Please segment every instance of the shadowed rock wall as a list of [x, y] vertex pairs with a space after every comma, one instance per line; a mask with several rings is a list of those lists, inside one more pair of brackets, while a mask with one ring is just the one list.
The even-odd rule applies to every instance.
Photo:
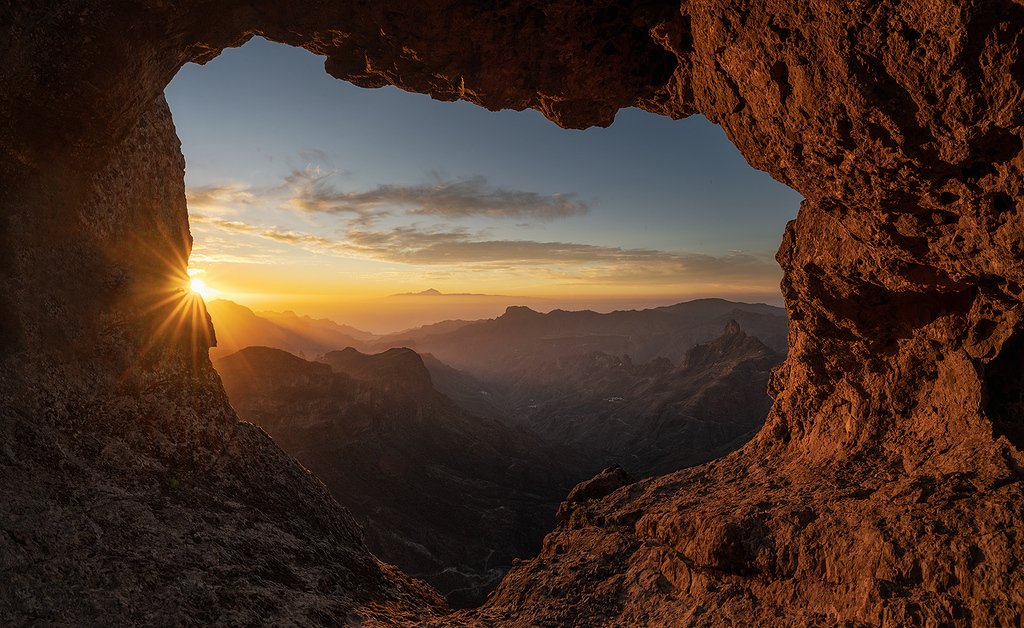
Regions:
[[[1006, 625], [1021, 621], [1022, 495], [1024, 329], [1022, 325], [1022, 108], [1024, 7], [1014, 2], [601, 2], [347, 2], [325, 3], [25, 0], [0, 4], [0, 316], [5, 479], [5, 503], [20, 503], [30, 491], [54, 500], [48, 483], [79, 473], [57, 459], [74, 455], [107, 483], [120, 475], [77, 450], [81, 430], [93, 430], [99, 451], [112, 442], [106, 416], [135, 431], [159, 404], [165, 426], [125, 445], [131, 459], [177, 433], [176, 456], [194, 460], [238, 429], [205, 357], [202, 310], [189, 317], [187, 337], [164, 325], [189, 247], [181, 188], [181, 158], [160, 94], [182, 63], [206, 60], [256, 34], [325, 54], [328, 73], [365, 87], [393, 84], [444, 100], [463, 98], [487, 107], [536, 108], [562, 126], [607, 125], [620, 107], [637, 106], [676, 118], [700, 112], [723, 127], [749, 161], [805, 195], [799, 215], [787, 228], [778, 256], [790, 318], [790, 356], [772, 379], [776, 404], [763, 432], [742, 451], [718, 463], [626, 487], [604, 499], [581, 524], [562, 524], [538, 559], [515, 569], [484, 610], [438, 622], [508, 621], [702, 625], [726, 624]], [[40, 538], [3, 522], [4, 571], [20, 575], [41, 567]], [[288, 467], [269, 444], [238, 454], [229, 481], [252, 487], [257, 469]], [[64, 576], [53, 574], [4, 593], [23, 622]], [[363, 580], [372, 599], [394, 599], [393, 575]], [[44, 512], [26, 501], [10, 521]], [[430, 607], [429, 591], [405, 598], [414, 607]], [[130, 573], [147, 574], [156, 563], [142, 561]], [[150, 547], [149, 537], [131, 541], [134, 548]], [[205, 434], [201, 445], [180, 434]]]

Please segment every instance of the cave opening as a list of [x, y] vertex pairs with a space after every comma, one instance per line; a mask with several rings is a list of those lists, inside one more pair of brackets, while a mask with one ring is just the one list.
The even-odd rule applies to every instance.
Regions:
[[[729, 412], [767, 413], [766, 377], [772, 365], [760, 352], [784, 355], [786, 334], [775, 252], [784, 223], [794, 218], [801, 196], [748, 165], [719, 127], [698, 116], [679, 122], [635, 109], [622, 111], [611, 128], [577, 131], [561, 129], [533, 110], [490, 112], [468, 102], [441, 103], [396, 89], [364, 90], [329, 77], [313, 53], [257, 38], [202, 67], [186, 66], [165, 91], [186, 158], [187, 197], [194, 243], [189, 272], [193, 288], [208, 302], [219, 342], [210, 353], [239, 418], [261, 425], [288, 452], [316, 474], [364, 525], [373, 552], [438, 588], [455, 607], [481, 603], [515, 559], [536, 554], [558, 504], [572, 486], [620, 459], [641, 478], [714, 459], [748, 441], [761, 422], [730, 431], [720, 425]], [[687, 348], [721, 335], [734, 307], [727, 304], [667, 356], [655, 347], [624, 343], [611, 333], [590, 335], [587, 343], [615, 356], [551, 360], [557, 367], [603, 383], [592, 399], [540, 404], [551, 413], [592, 414], [600, 420], [590, 440], [607, 437], [623, 419], [618, 407], [629, 401], [651, 416], [647, 425], [600, 459], [593, 444], [539, 411], [534, 395], [565, 396], [535, 384], [510, 394], [493, 368], [465, 395], [464, 374], [476, 365], [418, 358], [382, 344], [389, 334], [425, 325], [499, 318], [506, 313], [648, 310], [704, 297], [752, 305], [741, 325], [770, 344], [733, 334], [727, 345], [701, 353], [700, 362], [723, 371], [681, 370]], [[629, 397], [622, 380], [655, 382], [642, 394], [668, 399], [656, 409]], [[296, 345], [294, 319], [320, 322], [315, 341]], [[433, 427], [431, 434], [398, 424], [401, 415]], [[666, 383], [670, 377], [701, 393], [687, 397]], [[501, 500], [471, 487], [482, 482], [502, 490]], [[325, 338], [341, 331], [353, 339], [348, 349]], [[541, 447], [522, 438], [522, 431], [543, 430]], [[462, 412], [488, 421], [482, 432], [465, 422]], [[351, 439], [324, 426], [375, 436]], [[679, 412], [699, 423], [673, 426]], [[459, 445], [469, 432], [478, 452]], [[417, 433], [413, 449], [399, 434]], [[437, 398], [430, 382], [456, 403]], [[441, 537], [438, 548], [420, 537]], [[278, 354], [249, 345], [281, 348]], [[691, 444], [674, 449], [672, 438]]]
[[[115, 9], [98, 3], [25, 1], [5, 11], [11, 61], [0, 72], [11, 89], [1, 105], [4, 199], [3, 314], [15, 331], [0, 333], [4, 362], [4, 545], [14, 622], [65, 621], [85, 625], [123, 622], [343, 624], [371, 614], [413, 624], [448, 621], [441, 598], [369, 556], [360, 531], [319, 482], [252, 424], [236, 421], [218, 378], [205, 361], [196, 368], [152, 368], [136, 359], [151, 315], [144, 310], [149, 242], [124, 244], [147, 224], [174, 229], [186, 220], [179, 151], [160, 92], [187, 58], [209, 58], [257, 30], [331, 54], [330, 72], [363, 85], [396, 84], [453, 99], [473, 88], [475, 102], [535, 106], [568, 125], [608, 121], [615, 109], [634, 103], [679, 115], [699, 110], [721, 122], [751, 160], [808, 195], [781, 253], [795, 349], [781, 382], [773, 428], [739, 456], [628, 489], [576, 514], [590, 529], [558, 527], [549, 546], [559, 554], [528, 561], [481, 615], [464, 615], [466, 623], [560, 623], [575, 606], [580, 622], [656, 623], [666, 617], [800, 624], [828, 618], [838, 623], [1011, 623], [1020, 616], [1018, 562], [1021, 483], [1005, 485], [1003, 461], [1020, 453], [991, 442], [977, 406], [987, 405], [999, 432], [1019, 416], [1020, 348], [1013, 338], [980, 379], [969, 348], [1006, 339], [996, 321], [1014, 322], [1021, 308], [1016, 296], [915, 327], [905, 355], [875, 355], [871, 333], [835, 339], [859, 313], [884, 335], [891, 303], [868, 303], [860, 282], [897, 292], [965, 292], [1000, 279], [1021, 283], [1013, 202], [1020, 194], [1020, 12], [996, 5], [843, 7], [798, 3], [760, 7], [636, 3], [627, 15], [592, 24], [577, 17], [594, 3], [506, 3], [487, 14], [406, 3], [134, 3]], [[294, 205], [294, 225], [245, 214], [248, 179], [232, 190], [240, 206], [207, 214], [197, 253], [223, 245], [220, 271], [269, 245], [338, 245], [350, 232], [323, 232], [309, 206]], [[276, 374], [295, 368], [282, 397], [295, 403], [319, 388], [360, 410], [343, 414], [351, 434], [370, 434], [407, 416], [425, 423], [432, 415], [426, 386], [375, 415], [384, 391], [330, 375], [333, 366], [279, 353]], [[419, 438], [445, 454], [442, 464], [425, 465], [399, 448], [362, 446], [375, 460], [363, 475], [403, 479], [410, 468], [447, 486], [464, 485], [453, 464], [482, 447], [442, 449], [447, 437]], [[463, 244], [474, 228], [437, 233], [400, 224], [359, 242], [416, 260], [435, 235]], [[556, 223], [580, 236], [520, 239], [611, 249], [643, 249], [625, 241], [638, 221], [628, 206], [610, 243], [588, 242], [582, 216]], [[425, 384], [411, 352], [395, 348], [385, 366], [345, 352], [332, 359], [364, 373], [390, 369]], [[310, 271], [263, 256], [262, 269], [299, 293], [318, 279]], [[919, 477], [967, 473], [982, 481], [961, 488], [916, 491]], [[646, 59], [673, 50], [679, 63], [669, 85]], [[208, 268], [196, 266], [197, 288], [230, 288]], [[490, 178], [513, 191], [589, 194], [583, 186], [541, 190]], [[66, 416], [108, 428], [87, 443]], [[465, 517], [466, 521], [510, 539], [497, 517]], [[338, 191], [315, 184], [304, 160], [294, 165], [313, 182], [307, 202]], [[519, 479], [546, 474], [526, 458], [510, 468]], [[362, 193], [408, 180], [355, 181], [350, 191]], [[432, 265], [452, 278], [470, 275], [462, 262]], [[233, 241], [212, 229], [243, 231], [259, 243]], [[556, 151], [541, 146], [528, 161], [539, 164]], [[407, 486], [393, 495], [406, 502], [423, 495]], [[488, 550], [474, 578], [496, 565]], [[916, 404], [885, 409], [895, 394]], [[279, 175], [260, 189], [289, 189]], [[430, 559], [415, 543], [404, 546], [414, 558]], [[202, 161], [187, 149], [192, 176]], [[431, 508], [456, 506], [448, 493]], [[625, 371], [635, 360], [606, 361]], [[941, 361], [940, 383], [927, 379]], [[361, 217], [352, 207], [333, 216]]]

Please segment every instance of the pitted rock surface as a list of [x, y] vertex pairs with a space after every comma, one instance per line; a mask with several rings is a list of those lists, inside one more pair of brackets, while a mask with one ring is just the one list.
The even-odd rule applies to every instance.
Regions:
[[[0, 3], [0, 376], [2, 609], [8, 624], [144, 623], [157, 615], [169, 624], [246, 623], [250, 612], [315, 626], [353, 612], [395, 624], [704, 626], [1015, 625], [1021, 622], [1024, 435], [1022, 306], [1024, 7], [1018, 2], [866, 2], [699, 0], [693, 2], [441, 1], [332, 2], [23, 0]], [[556, 529], [539, 558], [516, 567], [484, 609], [430, 620], [437, 596], [373, 561], [321, 487], [251, 428], [236, 424], [206, 357], [209, 336], [202, 308], [188, 309], [186, 326], [167, 325], [188, 253], [180, 152], [160, 93], [184, 62], [206, 60], [256, 34], [324, 54], [328, 73], [368, 88], [389, 83], [443, 100], [463, 98], [486, 107], [536, 108], [562, 126], [607, 125], [620, 107], [635, 106], [677, 118], [700, 112], [722, 127], [751, 164], [798, 190], [806, 198], [778, 250], [790, 320], [789, 357], [772, 378], [775, 405], [763, 431], [744, 449], [717, 463], [631, 485], [596, 505], [593, 526]], [[218, 499], [235, 501], [255, 555], [199, 571], [198, 558], [243, 542], [218, 520]], [[317, 539], [339, 579], [319, 586], [298, 566], [311, 559], [301, 539]], [[179, 515], [161, 523], [159, 500], [169, 477], [190, 494]], [[258, 523], [286, 503], [299, 504], [288, 520]], [[228, 581], [242, 587], [233, 599], [213, 592]], [[181, 532], [200, 548], [190, 556]], [[296, 542], [276, 543], [286, 528]]]

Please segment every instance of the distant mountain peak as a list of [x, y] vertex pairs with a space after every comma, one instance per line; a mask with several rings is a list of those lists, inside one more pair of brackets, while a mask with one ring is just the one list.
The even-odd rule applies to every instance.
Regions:
[[418, 292], [412, 292], [400, 293], [389, 295], [393, 297], [410, 296], [444, 296], [444, 293], [432, 288], [431, 288]]
[[725, 327], [724, 331], [724, 335], [733, 335], [740, 334], [744, 333], [739, 324], [736, 320], [732, 319], [731, 318]]
[[417, 391], [421, 393], [432, 388], [431, 377], [420, 355], [411, 349], [403, 347], [399, 348], [391, 348], [378, 354], [365, 354], [350, 347], [340, 351], [329, 352], [317, 360], [328, 364], [337, 372], [344, 373], [356, 379], [374, 381], [383, 386], [402, 390], [408, 393]]
[[516, 316], [537, 314], [539, 313], [526, 306], [507, 306], [504, 316]]
[[435, 289], [431, 288], [418, 292], [410, 292], [393, 294], [389, 297], [434, 297], [438, 296], [447, 297], [469, 297], [506, 298], [505, 295], [496, 295], [480, 293], [444, 293]]

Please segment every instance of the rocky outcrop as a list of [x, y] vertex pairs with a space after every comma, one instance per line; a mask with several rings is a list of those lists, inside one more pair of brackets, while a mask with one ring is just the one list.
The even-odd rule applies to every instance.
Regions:
[[559, 506], [557, 517], [560, 521], [570, 521], [576, 516], [577, 522], [582, 522], [588, 515], [587, 509], [592, 505], [621, 487], [634, 483], [635, 481], [622, 467], [616, 464], [605, 469], [594, 477], [575, 486]]
[[[124, 622], [124, 592], [159, 569], [153, 553], [164, 533], [147, 501], [125, 488], [124, 470], [104, 470], [108, 460], [136, 460], [170, 446], [172, 460], [205, 479], [216, 443], [261, 442], [257, 433], [236, 425], [205, 362], [204, 316], [179, 306], [173, 287], [188, 251], [181, 191], [181, 159], [160, 93], [183, 62], [207, 60], [256, 33], [326, 55], [328, 73], [365, 87], [393, 84], [444, 100], [463, 98], [487, 107], [535, 108], [565, 127], [610, 123], [620, 107], [636, 106], [676, 118], [701, 112], [724, 129], [750, 163], [799, 191], [806, 198], [778, 253], [790, 319], [789, 356], [773, 378], [774, 407], [764, 430], [743, 450], [718, 463], [622, 488], [596, 506], [593, 526], [556, 532], [539, 558], [514, 570], [478, 617], [493, 624], [662, 625], [1010, 625], [1021, 622], [1022, 494], [1021, 382], [1024, 263], [1021, 239], [1024, 8], [1018, 2], [742, 2], [480, 2], [268, 3], [243, 0], [101, 2], [97, 0], [29, 0], [3, 4], [0, 76], [0, 389], [3, 396], [4, 504], [16, 504], [3, 523], [3, 583], [22, 582], [3, 593], [16, 625], [49, 612]], [[400, 600], [398, 580], [360, 553], [355, 538], [309, 511], [293, 517], [299, 535], [351, 553], [331, 573], [382, 574], [346, 579], [289, 599], [353, 609], [359, 600]], [[296, 468], [267, 443], [227, 457], [224, 497]], [[87, 520], [101, 483], [129, 501], [141, 533], [117, 535], [125, 550], [106, 544]], [[203, 621], [201, 613], [237, 607], [216, 597], [183, 595], [194, 576], [179, 572], [165, 589], [143, 587], [146, 600], [180, 599], [180, 623]], [[81, 542], [91, 557], [77, 572], [52, 567], [43, 518], [60, 523], [60, 543]], [[212, 583], [242, 578], [264, 596], [289, 586], [257, 575], [250, 560], [204, 574]], [[301, 565], [299, 544], [266, 548], [266, 559]], [[316, 495], [315, 482], [298, 475], [273, 495]], [[160, 321], [189, 311], [188, 336]], [[213, 513], [213, 501], [195, 501], [188, 512]], [[320, 497], [312, 499], [340, 522], [344, 517]], [[258, 518], [256, 501], [242, 502], [244, 516]], [[293, 624], [318, 624], [314, 615], [295, 614]], [[430, 605], [426, 594], [405, 601]]]

